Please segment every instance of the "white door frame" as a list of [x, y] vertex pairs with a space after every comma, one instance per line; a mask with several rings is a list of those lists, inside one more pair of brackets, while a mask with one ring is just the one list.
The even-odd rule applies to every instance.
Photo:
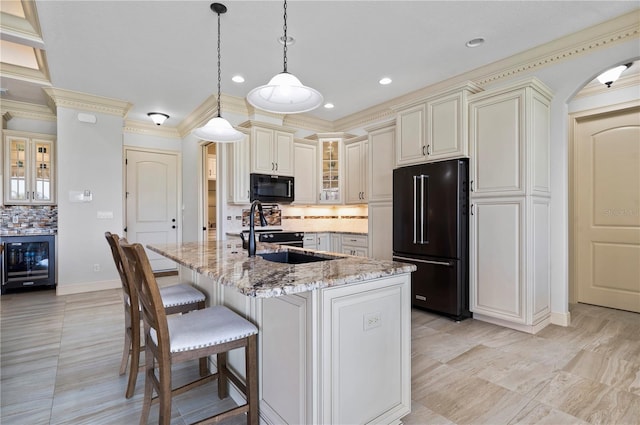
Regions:
[[[216, 240], [222, 240], [226, 239], [225, 234], [226, 222], [224, 219], [227, 214], [227, 187], [228, 173], [226, 164], [227, 158], [227, 144], [222, 143], [218, 143], [216, 147], [216, 172], [217, 176], [216, 181]], [[198, 152], [198, 201], [198, 242], [207, 242], [207, 231], [201, 230], [207, 227], [208, 223], [208, 202], [207, 151], [207, 147], [211, 142], [201, 141]]]

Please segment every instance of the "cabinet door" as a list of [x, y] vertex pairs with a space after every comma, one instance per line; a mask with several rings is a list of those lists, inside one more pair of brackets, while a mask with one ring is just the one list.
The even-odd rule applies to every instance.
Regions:
[[526, 318], [526, 309], [525, 302], [526, 296], [524, 264], [523, 260], [525, 236], [524, 223], [525, 204], [523, 198], [509, 199], [474, 199], [471, 206], [470, 237], [470, 278], [471, 308], [472, 312], [523, 324]]
[[427, 153], [429, 161], [468, 156], [467, 139], [463, 122], [463, 93], [456, 93], [456, 94], [433, 100], [427, 103], [428, 122], [427, 129]]
[[252, 138], [251, 142], [252, 148], [251, 154], [253, 167], [251, 172], [267, 174], [275, 174], [276, 168], [273, 152], [274, 148], [274, 131], [257, 127], [252, 129]]
[[30, 169], [29, 170], [30, 146], [29, 139], [24, 137], [12, 137], [5, 138], [5, 166], [6, 174], [5, 201], [8, 203], [29, 203], [27, 195], [30, 191], [29, 183]]
[[395, 126], [369, 133], [367, 172], [367, 198], [369, 202], [382, 201], [391, 201], [393, 194], [393, 176], [394, 160], [395, 138]]
[[305, 233], [304, 237], [303, 238], [303, 247], [309, 249], [317, 249], [317, 234], [315, 233]]
[[243, 141], [231, 144], [227, 144], [228, 148], [227, 152], [229, 156], [228, 167], [229, 178], [228, 179], [229, 185], [227, 198], [230, 203], [237, 204], [250, 204], [249, 190], [250, 182], [250, 173], [249, 169], [250, 159], [250, 148], [245, 136]]
[[207, 160], [207, 176], [209, 180], [216, 180], [217, 176], [217, 165], [216, 156], [214, 155], [208, 155]]
[[470, 176], [472, 191], [477, 195], [510, 194], [517, 195], [524, 194], [524, 125], [522, 114], [524, 98], [524, 91], [514, 91], [509, 93], [482, 98], [470, 103], [470, 124], [471, 168]]
[[372, 258], [383, 260], [391, 260], [393, 252], [393, 210], [391, 202], [384, 202], [380, 203], [369, 203], [368, 210], [368, 252]]
[[34, 139], [32, 143], [33, 168], [32, 173], [32, 196], [31, 198], [33, 203], [43, 203], [45, 204], [54, 202], [54, 195], [55, 191], [54, 178], [53, 144], [51, 141]]
[[330, 251], [335, 252], [342, 252], [342, 239], [340, 234], [336, 234], [332, 233], [330, 237], [331, 241], [331, 244]]
[[316, 249], [322, 251], [331, 251], [330, 246], [331, 242], [330, 235], [329, 233], [318, 233], [317, 236], [317, 245]]
[[274, 134], [274, 147], [273, 152], [274, 156], [273, 161], [275, 164], [275, 171], [277, 175], [294, 176], [294, 167], [293, 134], [275, 130]]
[[396, 146], [396, 166], [402, 166], [424, 162], [426, 159], [425, 126], [426, 122], [426, 108], [425, 104], [421, 104], [398, 112], [396, 120], [397, 143]]
[[317, 200], [316, 194], [317, 192], [317, 144], [294, 143], [294, 186], [295, 204], [316, 204]]
[[346, 145], [345, 146], [345, 170], [346, 176], [344, 184], [345, 190], [345, 203], [350, 204], [360, 204], [364, 202], [364, 189], [363, 173], [364, 159], [364, 147], [362, 142], [358, 142]]
[[337, 139], [335, 140], [320, 140], [320, 192], [318, 202], [322, 204], [338, 204], [342, 203], [341, 185], [342, 171], [341, 166], [342, 160], [341, 156], [342, 148], [342, 141]]

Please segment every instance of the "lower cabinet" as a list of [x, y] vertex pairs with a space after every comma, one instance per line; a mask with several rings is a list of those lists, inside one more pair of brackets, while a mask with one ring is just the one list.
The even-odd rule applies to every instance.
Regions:
[[372, 258], [383, 260], [392, 260], [393, 252], [393, 211], [391, 202], [370, 202], [368, 208], [368, 256]]
[[350, 255], [366, 257], [368, 256], [368, 239], [367, 235], [342, 234], [341, 241], [342, 253]]
[[303, 248], [310, 249], [317, 249], [317, 233], [313, 233], [305, 232], [303, 239]]
[[535, 333], [548, 324], [550, 315], [549, 200], [544, 198], [512, 197], [514, 198], [481, 198], [472, 200], [470, 230], [470, 289], [471, 301], [470, 306], [475, 318], [531, 333]]
[[[209, 305], [222, 304], [256, 324], [260, 330], [258, 340], [260, 423], [271, 424], [396, 424], [411, 411], [411, 356], [410, 333], [411, 329], [410, 274], [397, 275], [290, 295], [267, 298], [257, 298], [245, 296], [230, 288], [181, 266], [181, 278], [190, 278], [207, 294]], [[240, 350], [232, 350], [228, 356], [228, 365], [244, 376], [244, 353]], [[230, 396], [240, 404], [243, 399], [239, 392], [231, 385]], [[215, 368], [215, 358], [209, 359]]]

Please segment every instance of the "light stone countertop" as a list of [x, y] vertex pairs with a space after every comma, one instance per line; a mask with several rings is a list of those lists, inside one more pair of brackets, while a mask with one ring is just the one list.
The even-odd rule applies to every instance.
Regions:
[[[401, 262], [377, 260], [334, 253], [330, 254], [313, 250], [262, 243], [257, 244], [257, 257], [249, 258], [246, 250], [239, 249], [227, 241], [202, 242], [193, 242], [180, 244], [146, 245], [149, 249], [199, 273], [207, 276], [223, 285], [234, 287], [241, 293], [248, 296], [265, 298], [304, 292], [323, 288], [357, 283], [388, 276], [416, 271], [415, 265]], [[300, 264], [285, 264], [268, 261], [258, 256], [262, 253], [287, 251], [288, 250], [329, 258], [334, 260]]]

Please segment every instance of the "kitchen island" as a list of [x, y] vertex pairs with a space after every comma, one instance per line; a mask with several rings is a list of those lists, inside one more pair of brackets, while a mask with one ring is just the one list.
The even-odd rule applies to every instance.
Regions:
[[[177, 262], [182, 280], [191, 281], [208, 295], [208, 303], [225, 305], [255, 323], [259, 329], [259, 393], [261, 422], [273, 424], [353, 424], [376, 423], [397, 424], [410, 410], [410, 274], [416, 267], [409, 264], [258, 243], [257, 257], [248, 257], [247, 252], [230, 241], [146, 246], [151, 250]], [[293, 264], [268, 261], [259, 255], [286, 251], [320, 258], [324, 261]], [[229, 362], [236, 371], [244, 371], [244, 357], [242, 352], [231, 352]], [[231, 387], [231, 393], [239, 402], [240, 394]]]

